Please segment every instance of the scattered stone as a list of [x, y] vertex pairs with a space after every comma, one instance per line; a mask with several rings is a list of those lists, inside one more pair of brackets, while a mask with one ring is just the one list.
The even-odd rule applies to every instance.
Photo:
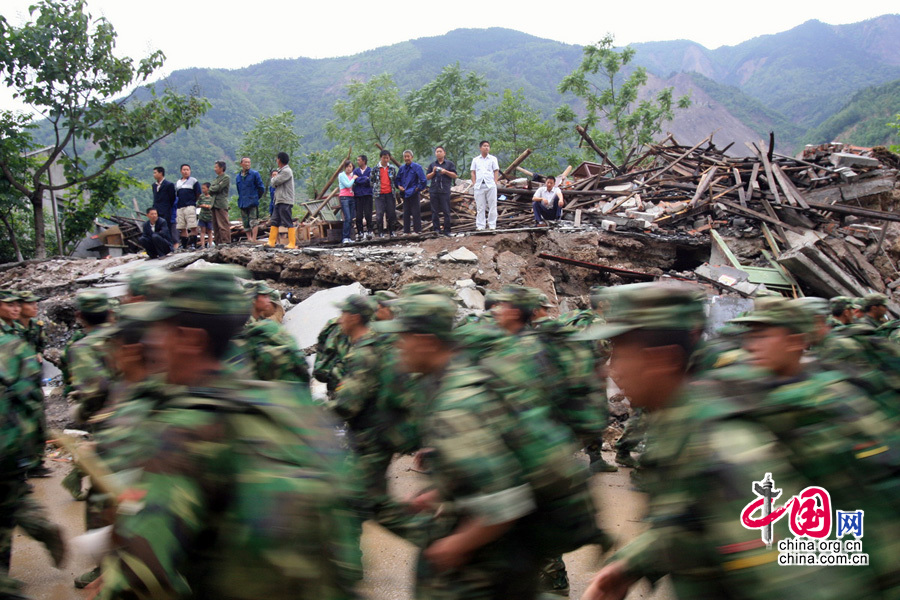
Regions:
[[457, 248], [458, 249], [448, 253], [440, 258], [441, 261], [448, 262], [462, 262], [473, 263], [478, 262], [478, 257], [476, 254], [464, 247]]
[[[454, 285], [458, 288], [475, 288], [477, 283], [472, 279], [466, 279], [462, 280], [457, 280]], [[479, 274], [484, 271], [479, 270]]]
[[354, 283], [350, 285], [341, 286], [317, 292], [296, 306], [285, 315], [283, 324], [296, 340], [300, 348], [306, 348], [315, 345], [319, 333], [329, 320], [338, 316], [340, 312], [335, 304], [354, 294], [367, 295], [369, 291], [359, 283]]
[[470, 309], [483, 310], [485, 309], [485, 298], [480, 292], [473, 287], [465, 287], [457, 291], [457, 295], [463, 303], [464, 306]]

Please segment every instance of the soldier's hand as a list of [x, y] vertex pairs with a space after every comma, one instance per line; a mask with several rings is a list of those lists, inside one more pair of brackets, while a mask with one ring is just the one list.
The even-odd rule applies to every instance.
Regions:
[[466, 544], [460, 535], [453, 534], [437, 540], [424, 550], [424, 555], [427, 560], [432, 563], [435, 568], [442, 571], [460, 567], [468, 562], [469, 558], [469, 552]]
[[85, 587], [85, 590], [89, 592], [88, 597], [87, 595], [86, 600], [93, 600], [98, 597], [102, 590], [103, 584], [103, 576], [102, 573], [99, 577]]
[[438, 490], [429, 490], [412, 497], [409, 501], [409, 507], [413, 512], [417, 512], [435, 511], [440, 503], [441, 499]]
[[593, 579], [580, 600], [623, 600], [636, 580], [626, 572], [624, 561], [617, 561], [603, 567]]

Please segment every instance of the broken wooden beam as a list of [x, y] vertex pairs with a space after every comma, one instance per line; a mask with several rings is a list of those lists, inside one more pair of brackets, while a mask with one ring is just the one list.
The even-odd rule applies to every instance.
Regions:
[[583, 261], [541, 253], [538, 258], [584, 268], [600, 272], [613, 273], [624, 278], [645, 281], [651, 281], [655, 280], [656, 276], [649, 274]]

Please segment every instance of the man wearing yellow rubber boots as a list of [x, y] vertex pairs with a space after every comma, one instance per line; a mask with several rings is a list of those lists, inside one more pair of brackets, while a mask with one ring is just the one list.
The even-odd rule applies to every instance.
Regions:
[[289, 155], [284, 152], [279, 152], [276, 158], [277, 169], [270, 181], [270, 185], [274, 190], [274, 210], [270, 218], [270, 230], [268, 246], [273, 247], [278, 243], [283, 243], [280, 239], [282, 234], [286, 233], [288, 238], [287, 248], [296, 248], [296, 230], [293, 225], [292, 212], [294, 201], [294, 179], [292, 171], [289, 165]]

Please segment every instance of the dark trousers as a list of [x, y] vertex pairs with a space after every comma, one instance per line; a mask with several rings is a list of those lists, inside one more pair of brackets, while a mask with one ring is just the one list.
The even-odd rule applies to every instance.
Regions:
[[373, 232], [373, 220], [372, 216], [373, 208], [373, 199], [372, 195], [355, 196], [356, 204], [356, 222], [357, 234], [362, 235], [365, 231], [363, 224], [364, 220], [369, 232]]
[[410, 234], [410, 219], [412, 219], [413, 232], [417, 233], [421, 233], [421, 217], [420, 194], [417, 190], [411, 195], [404, 198], [403, 213], [403, 230], [405, 234]]
[[230, 225], [228, 217], [228, 212], [226, 209], [212, 208], [214, 232], [214, 240], [217, 246], [223, 244], [227, 244], [231, 243], [231, 238]]
[[541, 223], [544, 220], [552, 220], [554, 221], [559, 219], [561, 211], [557, 201], [555, 201], [551, 207], [545, 207], [541, 201], [533, 201], [533, 208], [534, 218], [537, 223]]
[[430, 191], [430, 203], [432, 211], [432, 217], [433, 229], [435, 233], [441, 233], [440, 222], [440, 213], [444, 214], [444, 229], [443, 233], [450, 234], [451, 230], [450, 197], [450, 191], [442, 192]]
[[[376, 221], [376, 230], [380, 233], [392, 233], [396, 225], [396, 208], [394, 194], [379, 194], [375, 199]], [[383, 228], [385, 215], [387, 219], [387, 229]]]
[[149, 238], [143, 235], [139, 239], [140, 245], [146, 250], [149, 257], [152, 258], [157, 258], [172, 252], [172, 244], [165, 238], [159, 234], [155, 233]]

